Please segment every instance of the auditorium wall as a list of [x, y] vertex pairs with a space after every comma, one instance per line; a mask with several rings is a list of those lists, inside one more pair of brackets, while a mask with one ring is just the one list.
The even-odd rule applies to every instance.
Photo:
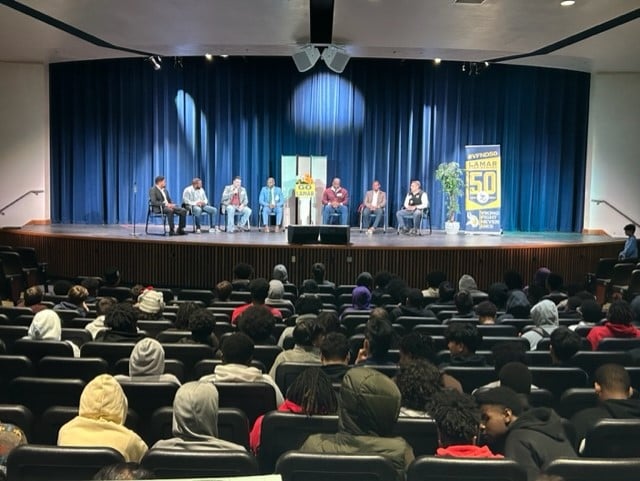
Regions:
[[20, 226], [30, 221], [49, 219], [49, 120], [48, 67], [41, 64], [0, 62], [0, 170], [1, 176], [0, 209], [30, 190], [45, 190], [44, 194], [27, 196], [8, 209], [0, 218], [0, 227]]
[[601, 199], [606, 200], [635, 221], [640, 222], [640, 189], [638, 181], [640, 175], [640, 73], [600, 73], [592, 75], [590, 98], [590, 104], [586, 178], [584, 225], [584, 229], [601, 229], [614, 236], [624, 236], [623, 226], [630, 222], [605, 204], [596, 205], [591, 199]]

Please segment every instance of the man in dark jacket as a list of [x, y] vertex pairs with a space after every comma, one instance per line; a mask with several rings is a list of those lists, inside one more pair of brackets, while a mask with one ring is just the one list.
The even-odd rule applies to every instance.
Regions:
[[486, 362], [484, 357], [476, 354], [476, 350], [482, 341], [482, 337], [474, 324], [462, 322], [455, 322], [448, 325], [445, 334], [447, 345], [451, 355], [450, 366], [485, 366]]
[[594, 387], [600, 404], [596, 407], [585, 409], [574, 415], [571, 420], [576, 432], [576, 438], [579, 448], [579, 452], [583, 452], [586, 433], [599, 421], [606, 418], [621, 419], [640, 419], [640, 400], [630, 398], [633, 391], [631, 387], [630, 378], [624, 367], [614, 364], [605, 364], [596, 369]]
[[526, 470], [528, 481], [533, 481], [550, 462], [561, 457], [576, 457], [575, 452], [565, 433], [559, 417], [551, 408], [535, 408], [524, 412], [521, 400], [513, 390], [505, 387], [499, 387], [476, 394], [476, 400], [480, 406], [482, 414], [482, 424], [481, 429], [493, 451], [503, 453], [506, 457], [514, 460]]
[[397, 470], [397, 481], [405, 480], [405, 470], [414, 458], [414, 454], [410, 445], [402, 437], [390, 437], [400, 412], [401, 396], [397, 387], [391, 379], [374, 369], [363, 367], [354, 367], [347, 372], [341, 384], [339, 408], [339, 430], [337, 434], [317, 434], [309, 436], [299, 451], [309, 453], [354, 454], [379, 454], [389, 459]]
[[390, 321], [394, 323], [399, 316], [421, 317], [436, 317], [434, 313], [430, 309], [423, 307], [424, 297], [419, 289], [408, 289], [405, 300], [405, 304], [399, 306], [393, 309], [390, 314]]

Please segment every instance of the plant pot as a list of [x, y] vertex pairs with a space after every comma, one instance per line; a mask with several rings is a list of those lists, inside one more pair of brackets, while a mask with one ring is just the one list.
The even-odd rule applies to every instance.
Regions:
[[460, 229], [460, 223], [457, 221], [446, 221], [445, 224], [445, 233], [449, 235], [454, 235], [459, 233]]

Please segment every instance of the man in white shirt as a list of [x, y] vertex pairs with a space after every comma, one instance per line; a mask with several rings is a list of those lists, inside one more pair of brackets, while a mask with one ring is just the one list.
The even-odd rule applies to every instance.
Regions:
[[[415, 235], [418, 233], [424, 212], [429, 206], [429, 202], [427, 194], [422, 190], [420, 181], [416, 180], [412, 180], [410, 186], [410, 190], [406, 196], [404, 202], [403, 209], [399, 210], [396, 214], [399, 232], [404, 234]], [[412, 225], [411, 230], [405, 226], [406, 219], [411, 219]]]
[[[378, 180], [374, 180], [372, 184], [372, 190], [367, 191], [363, 204], [364, 208], [362, 213], [363, 227], [367, 226], [367, 234], [370, 235], [377, 229], [382, 219], [382, 218], [386, 204], [386, 193], [380, 189], [380, 183]], [[373, 225], [371, 225], [371, 218], [372, 214], [374, 217]]]
[[184, 207], [191, 211], [192, 215], [193, 215], [196, 228], [196, 233], [201, 233], [201, 222], [200, 218], [203, 213], [210, 215], [210, 223], [211, 227], [210, 232], [214, 232], [217, 230], [215, 221], [217, 214], [217, 209], [213, 206], [209, 205], [208, 199], [205, 191], [202, 186], [202, 180], [196, 176], [192, 181], [192, 185], [185, 188], [183, 192], [182, 202]]

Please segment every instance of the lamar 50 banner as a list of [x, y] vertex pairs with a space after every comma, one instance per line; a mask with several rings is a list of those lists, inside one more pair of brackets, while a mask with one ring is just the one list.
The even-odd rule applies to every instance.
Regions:
[[501, 160], [500, 145], [482, 145], [480, 146], [466, 146], [465, 179], [466, 190], [465, 199], [465, 206], [467, 218], [465, 230], [468, 233], [478, 233], [501, 234]]

